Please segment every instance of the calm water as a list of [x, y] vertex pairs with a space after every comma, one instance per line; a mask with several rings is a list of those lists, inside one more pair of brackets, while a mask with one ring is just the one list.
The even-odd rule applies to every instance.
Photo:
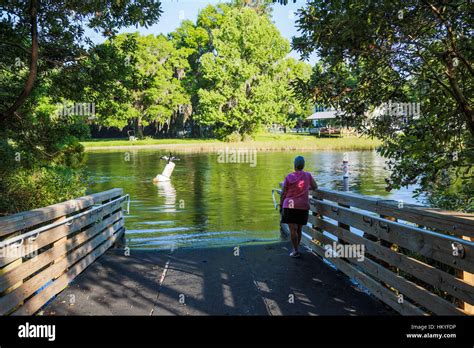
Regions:
[[[126, 218], [127, 238], [131, 248], [168, 248], [213, 246], [280, 241], [278, 212], [274, 208], [271, 193], [291, 170], [294, 157], [299, 153], [306, 157], [306, 169], [314, 174], [320, 187], [342, 189], [342, 172], [341, 168], [344, 152], [334, 151], [302, 152], [258, 152], [256, 166], [246, 163], [219, 163], [217, 153], [180, 154], [170, 183], [152, 184], [152, 178], [163, 170], [166, 163], [158, 158], [165, 152], [153, 150], [126, 150], [128, 151], [88, 152], [88, 167], [92, 182], [89, 192], [98, 192], [119, 186], [131, 195], [131, 212]], [[350, 165], [350, 191], [413, 203], [417, 203], [411, 196], [414, 187], [397, 191], [386, 192], [384, 179], [388, 174], [384, 168], [385, 160], [372, 151], [347, 152]]]

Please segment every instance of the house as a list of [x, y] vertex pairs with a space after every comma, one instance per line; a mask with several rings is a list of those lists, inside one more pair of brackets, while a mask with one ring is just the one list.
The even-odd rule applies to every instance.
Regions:
[[315, 112], [311, 115], [306, 118], [306, 120], [311, 122], [313, 128], [309, 129], [311, 134], [317, 134], [318, 136], [329, 135], [329, 136], [334, 135], [342, 136], [343, 132], [346, 133], [352, 133], [352, 131], [347, 130], [343, 130], [338, 123], [336, 117], [339, 111], [335, 109], [315, 108]]
[[317, 128], [326, 127], [327, 125], [334, 124], [334, 122], [336, 118], [337, 110], [330, 110], [326, 111], [317, 111], [311, 115], [306, 118], [306, 120], [311, 121], [313, 127]]

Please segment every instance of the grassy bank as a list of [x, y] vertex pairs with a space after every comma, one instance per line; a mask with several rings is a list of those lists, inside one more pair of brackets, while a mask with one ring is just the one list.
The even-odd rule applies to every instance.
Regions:
[[257, 134], [253, 140], [241, 142], [225, 142], [214, 139], [148, 139], [133, 141], [133, 142], [126, 139], [94, 139], [82, 142], [87, 150], [128, 149], [143, 149], [147, 148], [179, 151], [212, 151], [221, 148], [247, 148], [265, 151], [294, 150], [371, 150], [380, 145], [380, 140], [360, 137], [328, 138], [318, 138], [313, 135], [285, 134]]

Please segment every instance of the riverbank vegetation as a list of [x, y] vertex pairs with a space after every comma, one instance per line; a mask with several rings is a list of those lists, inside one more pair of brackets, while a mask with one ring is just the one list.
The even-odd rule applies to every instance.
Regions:
[[150, 138], [131, 142], [127, 139], [93, 139], [81, 142], [86, 150], [94, 150], [134, 148], [149, 148], [173, 150], [173, 152], [188, 151], [211, 151], [221, 148], [239, 148], [256, 149], [262, 151], [293, 150], [345, 150], [349, 151], [364, 150], [374, 150], [381, 145], [381, 141], [374, 138], [362, 137], [326, 138], [317, 138], [312, 135], [284, 134], [280, 134], [258, 133], [253, 137], [245, 141], [229, 143], [218, 139], [156, 139]]

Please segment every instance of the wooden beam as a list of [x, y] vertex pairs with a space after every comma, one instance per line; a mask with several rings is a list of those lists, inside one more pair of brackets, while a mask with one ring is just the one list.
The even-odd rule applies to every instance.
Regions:
[[[419, 253], [425, 256], [445, 263], [453, 267], [474, 273], [474, 243], [450, 236], [391, 221], [375, 216], [371, 216], [358, 211], [337, 206], [337, 204], [324, 201], [311, 202], [313, 209], [321, 214], [330, 218], [347, 224], [370, 234], [378, 238], [391, 242]], [[466, 257], [463, 258], [454, 256], [452, 252], [452, 242], [458, 242], [464, 247]]]
[[60, 239], [77, 232], [89, 225], [101, 219], [105, 216], [121, 209], [120, 206], [108, 205], [99, 212], [95, 211], [92, 211], [76, 219], [72, 220], [71, 225], [64, 224], [54, 227], [39, 234], [35, 239], [31, 241], [28, 239], [24, 240], [23, 245], [19, 247], [18, 252], [13, 256], [0, 258], [0, 267], [14, 261], [20, 257], [18, 255], [25, 256], [42, 248]]
[[17, 231], [31, 228], [35, 226], [61, 217], [62, 216], [71, 214], [90, 207], [95, 204], [99, 204], [103, 202], [120, 196], [123, 194], [123, 190], [117, 188], [106, 191], [90, 195], [49, 206], [3, 217], [0, 217], [0, 237], [5, 236], [14, 232]]
[[32, 315], [35, 313], [54, 296], [60, 292], [76, 277], [101, 255], [115, 243], [115, 238], [120, 232], [120, 231], [104, 243], [73, 266], [65, 273], [55, 280], [47, 287], [36, 295], [31, 298], [22, 306], [11, 315]]
[[[352, 258], [347, 258], [347, 261], [357, 268], [379, 281], [381, 281], [389, 285], [400, 292], [403, 296], [403, 302], [408, 298], [423, 306], [432, 312], [439, 315], [465, 315], [466, 313], [461, 309], [456, 307], [451, 303], [422, 287], [394, 273], [388, 269], [374, 261], [365, 257], [361, 260]], [[334, 241], [321, 233], [317, 233], [315, 236], [317, 241], [323, 244], [332, 244]], [[330, 258], [329, 261], [333, 262], [333, 260], [341, 258]]]
[[0, 293], [4, 291], [8, 288], [10, 284], [17, 282], [28, 277], [52, 262], [59, 259], [78, 246], [90, 239], [106, 230], [108, 225], [113, 225], [118, 221], [124, 220], [121, 210], [101, 222], [99, 224], [93, 225], [88, 229], [75, 235], [71, 238], [66, 240], [61, 244], [55, 245], [51, 248], [41, 253], [36, 257], [26, 261], [21, 265], [5, 273], [0, 276]]
[[56, 279], [76, 263], [89, 254], [97, 247], [113, 236], [118, 237], [118, 232], [123, 231], [123, 220], [121, 220], [109, 227], [102, 233], [96, 236], [87, 243], [78, 248], [68, 255], [68, 258], [63, 258], [58, 262], [43, 270], [31, 278], [24, 282], [22, 286], [0, 298], [0, 315], [8, 314], [20, 305], [23, 300], [31, 296], [39, 289], [51, 281]]
[[383, 215], [391, 216], [398, 219], [408, 221], [426, 226], [427, 228], [434, 229], [451, 233], [460, 237], [465, 236], [474, 237], [474, 214], [463, 213], [452, 211], [447, 211], [435, 208], [431, 208], [413, 204], [405, 204], [400, 208], [398, 202], [393, 200], [386, 200], [378, 198], [366, 196], [350, 192], [344, 192], [326, 189], [319, 189], [314, 192], [314, 197], [320, 200], [328, 200], [337, 203], [344, 204], [361, 209], [371, 211]]
[[422, 281], [450, 294], [455, 297], [469, 303], [474, 304], [474, 287], [467, 282], [432, 266], [383, 246], [353, 233], [349, 233], [345, 230], [323, 219], [317, 219], [313, 221], [319, 229], [326, 231], [352, 244], [361, 244], [365, 245], [365, 252], [387, 262], [405, 272], [414, 276]]
[[[403, 315], [428, 315], [424, 311], [407, 301], [398, 304], [398, 299], [395, 294], [378, 283], [378, 282], [362, 272], [358, 270], [350, 264], [342, 259], [332, 258], [330, 260], [337, 268], [348, 276], [354, 279], [371, 292], [375, 296], [398, 312]], [[305, 244], [315, 253], [324, 259], [325, 250], [313, 241], [305, 240]]]

